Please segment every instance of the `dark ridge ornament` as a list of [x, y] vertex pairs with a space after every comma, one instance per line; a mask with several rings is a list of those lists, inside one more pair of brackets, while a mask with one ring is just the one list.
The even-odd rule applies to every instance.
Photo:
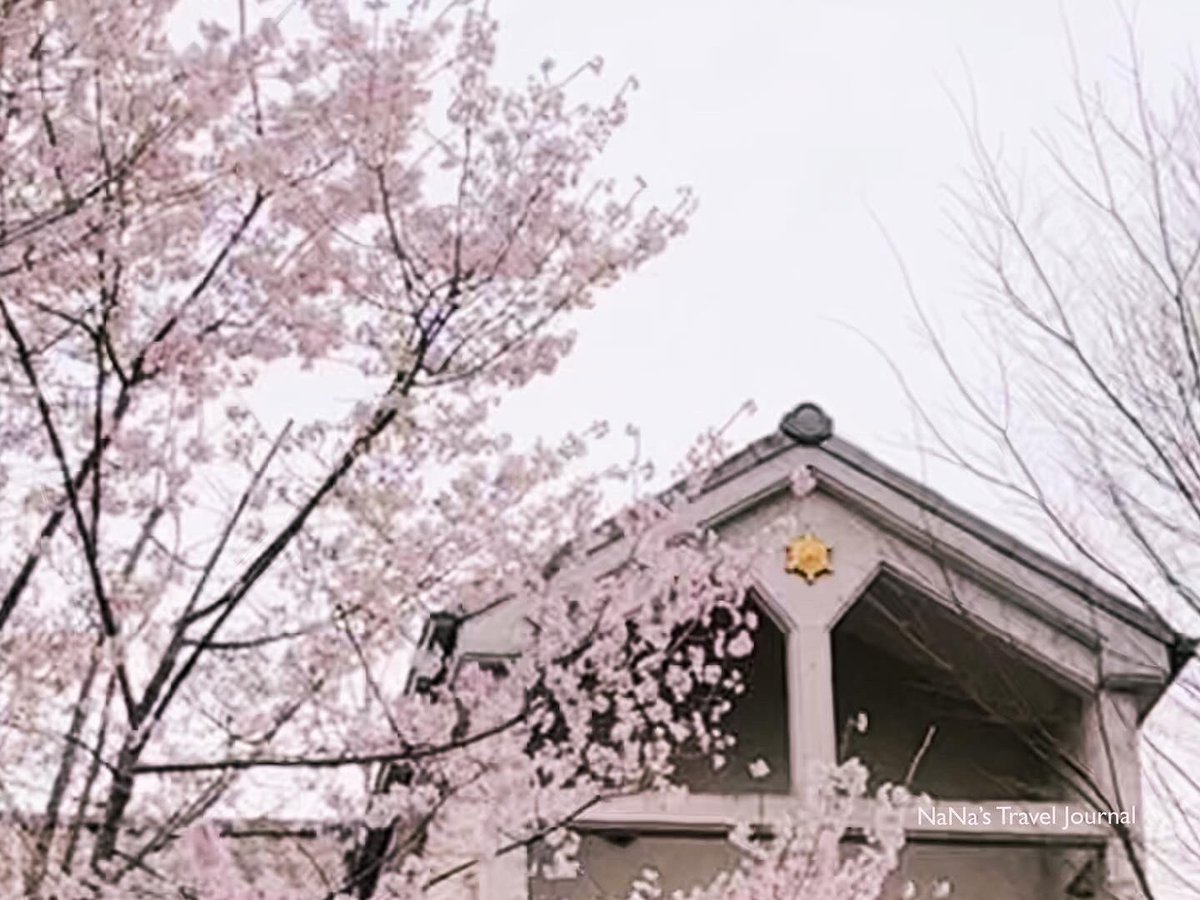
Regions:
[[819, 445], [833, 434], [833, 420], [818, 404], [805, 401], [786, 414], [779, 425], [783, 433], [798, 443], [812, 446]]

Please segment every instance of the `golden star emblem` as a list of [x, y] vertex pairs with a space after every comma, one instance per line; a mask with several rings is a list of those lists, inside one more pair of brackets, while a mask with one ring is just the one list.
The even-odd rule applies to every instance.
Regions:
[[787, 546], [785, 571], [802, 575], [810, 585], [821, 575], [833, 571], [830, 564], [832, 548], [812, 534], [811, 532], [791, 541]]

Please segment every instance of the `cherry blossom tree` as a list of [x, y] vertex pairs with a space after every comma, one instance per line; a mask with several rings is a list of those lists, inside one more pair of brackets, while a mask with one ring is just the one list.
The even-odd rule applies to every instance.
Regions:
[[[0, 0], [0, 722], [5, 894], [41, 897], [421, 897], [481, 861], [546, 839], [604, 797], [666, 787], [680, 747], [716, 756], [727, 743], [720, 716], [739, 687], [732, 661], [753, 643], [743, 610], [745, 560], [704, 533], [678, 535], [668, 526], [672, 497], [637, 498], [611, 523], [632, 548], [623, 566], [599, 579], [570, 577], [621, 468], [580, 475], [580, 461], [603, 425], [520, 449], [491, 425], [492, 413], [505, 394], [554, 369], [571, 347], [573, 318], [684, 231], [694, 203], [686, 191], [664, 206], [590, 171], [624, 117], [631, 82], [602, 104], [571, 99], [600, 61], [560, 76], [551, 64], [516, 89], [495, 79], [496, 23], [477, 3], [389, 7], [314, 0], [266, 16], [242, 3], [184, 40], [177, 35], [190, 11], [166, 0]], [[500, 666], [454, 666], [448, 653], [420, 672], [422, 691], [404, 689], [417, 626], [434, 609], [465, 618], [504, 602], [522, 603], [531, 636], [527, 653]], [[342, 831], [300, 863], [240, 859], [218, 816], [273, 812], [299, 797], [311, 815], [342, 824]], [[828, 896], [866, 898], [894, 855], [894, 833], [843, 882], [841, 862], [827, 864]], [[720, 894], [782, 897], [781, 865], [747, 865]], [[264, 382], [279, 372], [312, 390], [283, 411], [264, 401]], [[812, 837], [784, 827], [768, 855], [812, 859]], [[716, 433], [688, 461], [694, 477], [721, 452]], [[774, 895], [747, 888], [770, 869]], [[333, 384], [353, 384], [350, 400], [335, 403]]]

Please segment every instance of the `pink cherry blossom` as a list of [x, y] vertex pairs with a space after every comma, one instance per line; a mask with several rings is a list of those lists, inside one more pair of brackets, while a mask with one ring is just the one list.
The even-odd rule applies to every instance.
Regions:
[[[621, 82], [607, 102], [579, 102], [576, 82], [600, 76], [598, 59], [562, 75], [551, 65], [518, 87], [500, 82], [493, 68], [500, 32], [485, 3], [385, 5], [309, 0], [273, 17], [252, 3], [210, 4], [207, 21], [181, 37], [173, 0], [18, 0], [0, 5], [0, 758], [18, 761], [0, 796], [0, 811], [21, 829], [3, 896], [281, 900], [365, 893], [408, 900], [513, 848], [552, 844], [561, 871], [571, 868], [571, 824], [590, 804], [641, 790], [671, 790], [680, 748], [696, 749], [719, 767], [733, 739], [721, 727], [741, 684], [733, 661], [752, 652], [747, 555], [703, 532], [674, 534], [670, 497], [635, 496], [609, 519], [614, 486], [640, 483], [646, 461], [589, 474], [582, 464], [605, 425], [520, 446], [495, 428], [492, 414], [508, 393], [552, 372], [572, 349], [576, 318], [684, 234], [696, 201], [686, 189], [656, 204], [656, 187], [597, 178], [593, 166], [627, 117], [635, 82]], [[765, 853], [703, 896], [808, 896], [807, 860], [817, 858], [822, 887], [871, 882], [894, 856], [894, 835], [844, 864], [826, 858], [844, 823], [833, 791], [817, 804], [825, 829], [784, 823]], [[460, 660], [449, 637], [417, 654], [418, 635], [432, 612], [457, 625], [509, 605], [524, 652], [491, 660]], [[702, 483], [727, 448], [718, 428], [698, 440], [681, 473], [683, 494]], [[244, 838], [255, 822], [307, 829], [304, 858]], [[588, 548], [607, 533], [629, 548], [619, 567], [601, 574], [587, 570]], [[653, 893], [652, 873], [631, 889]]]

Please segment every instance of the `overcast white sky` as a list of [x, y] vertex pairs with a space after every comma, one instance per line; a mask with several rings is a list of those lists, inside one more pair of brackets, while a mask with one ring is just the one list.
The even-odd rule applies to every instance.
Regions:
[[[946, 187], [960, 184], [969, 149], [952, 97], [965, 98], [973, 80], [987, 134], [1003, 137], [1010, 158], [1029, 150], [1029, 166], [1043, 166], [1029, 136], [1034, 128], [1054, 127], [1071, 102], [1071, 70], [1066, 38], [1068, 22], [1085, 75], [1120, 93], [1128, 51], [1122, 9], [1135, 12], [1139, 42], [1152, 78], [1169, 87], [1173, 75], [1190, 64], [1188, 40], [1200, 32], [1200, 4], [1192, 0], [1147, 0], [1134, 8], [1103, 0], [971, 2], [948, 0], [756, 0], [752, 4], [713, 0], [492, 0], [500, 25], [501, 66], [516, 79], [550, 55], [566, 68], [601, 53], [613, 87], [631, 72], [640, 80], [629, 122], [606, 160], [616, 174], [643, 176], [666, 196], [677, 183], [694, 186], [702, 203], [691, 233], [647, 269], [616, 288], [581, 325], [577, 351], [553, 378], [533, 386], [513, 403], [509, 420], [521, 433], [544, 433], [602, 418], [639, 424], [653, 457], [669, 467], [701, 429], [723, 420], [747, 398], [757, 400], [761, 412], [739, 432], [747, 439], [774, 428], [780, 414], [800, 400], [816, 399], [835, 417], [838, 432], [917, 475], [910, 409], [878, 353], [838, 319], [883, 343], [908, 375], [936, 390], [937, 378], [873, 211], [899, 244], [921, 294], [951, 334], [965, 304], [966, 255], [949, 237]], [[962, 483], [940, 485], [974, 505], [990, 503]]]

